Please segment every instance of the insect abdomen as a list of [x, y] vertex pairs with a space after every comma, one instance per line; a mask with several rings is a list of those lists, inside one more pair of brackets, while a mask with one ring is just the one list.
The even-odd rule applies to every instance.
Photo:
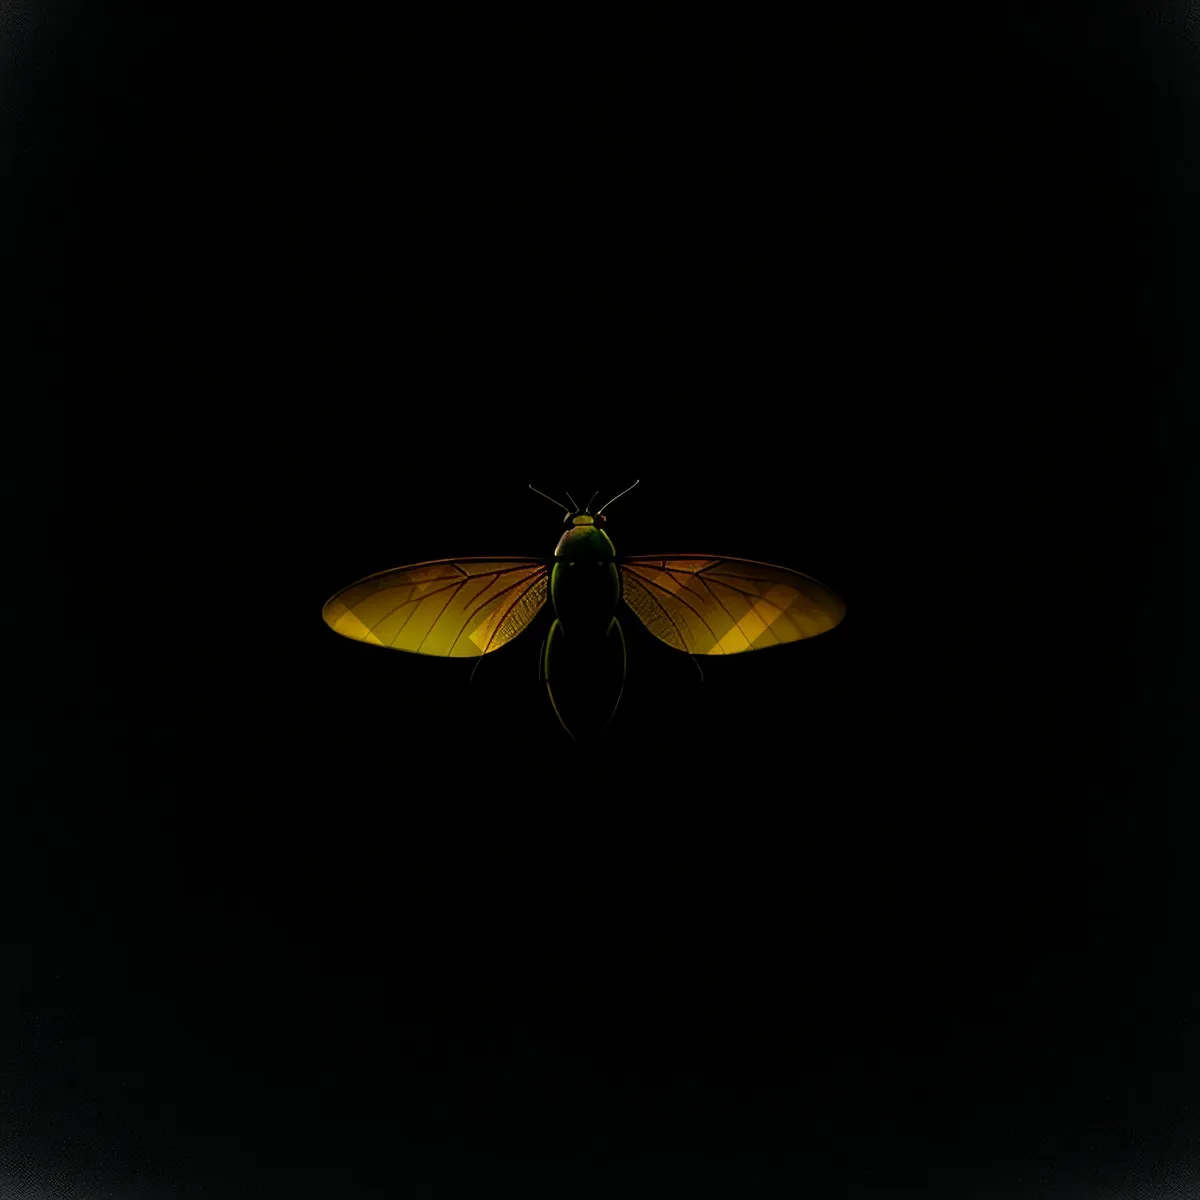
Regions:
[[562, 726], [577, 741], [584, 742], [599, 734], [607, 725], [615, 713], [623, 691], [626, 663], [624, 636], [619, 621], [612, 616], [600, 636], [583, 638], [568, 633], [562, 621], [557, 619], [553, 622], [542, 652], [541, 674], [546, 686], [552, 706]]

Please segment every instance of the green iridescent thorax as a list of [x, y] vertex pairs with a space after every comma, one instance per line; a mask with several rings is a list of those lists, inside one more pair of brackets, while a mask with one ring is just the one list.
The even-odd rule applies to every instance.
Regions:
[[620, 576], [615, 561], [615, 547], [606, 533], [592, 524], [578, 524], [564, 532], [555, 552], [555, 561], [550, 582], [551, 598], [557, 617], [561, 620], [569, 635], [576, 629], [604, 637], [621, 596]]
[[612, 560], [615, 556], [615, 548], [607, 533], [589, 522], [576, 524], [564, 532], [555, 550], [555, 559], [567, 561], [583, 561]]

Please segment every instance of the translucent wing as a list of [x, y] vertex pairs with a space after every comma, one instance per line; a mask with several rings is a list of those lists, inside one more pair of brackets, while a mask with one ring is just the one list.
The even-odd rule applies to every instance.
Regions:
[[822, 634], [840, 623], [846, 605], [833, 591], [806, 575], [785, 568], [743, 559], [712, 556], [669, 557], [639, 556], [620, 560], [624, 601], [655, 636], [668, 645], [690, 654], [732, 654], [789, 643]]
[[547, 600], [548, 566], [539, 560], [509, 558], [438, 560], [390, 570], [367, 577], [337, 592], [323, 607], [323, 619], [336, 632], [354, 640], [408, 652], [449, 657], [477, 657], [496, 650], [526, 629]]

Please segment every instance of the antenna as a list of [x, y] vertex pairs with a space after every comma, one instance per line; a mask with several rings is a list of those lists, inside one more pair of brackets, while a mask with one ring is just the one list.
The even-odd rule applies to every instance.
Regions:
[[580, 511], [576, 503], [573, 499], [568, 491], [566, 494], [568, 499], [576, 512]]
[[561, 507], [570, 515], [571, 510], [566, 508], [558, 501], [554, 501], [553, 498], [535, 488], [530, 483], [529, 488], [539, 495], [551, 501], [557, 507]]
[[598, 494], [600, 489], [597, 489], [593, 496], [589, 501], [587, 506], [585, 508], [584, 512], [590, 512], [590, 507], [592, 503]]
[[634, 484], [617, 495], [615, 496], [598, 510], [597, 514], [602, 513], [607, 506], [623, 496], [634, 487], [640, 482], [640, 477]]

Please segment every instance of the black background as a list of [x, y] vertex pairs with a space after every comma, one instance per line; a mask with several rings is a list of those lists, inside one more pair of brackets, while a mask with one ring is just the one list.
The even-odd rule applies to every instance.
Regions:
[[[562, 8], [347, 4], [326, 11], [14, 8], [5, 19], [3, 113], [9, 362], [10, 626], [0, 1196], [533, 1195], [1110, 1196], [1193, 1194], [1197, 1095], [1193, 762], [1186, 759], [1191, 435], [1197, 44], [1183, 10], [859, 6], [780, 15], [660, 3]], [[724, 552], [793, 566], [831, 583], [849, 602], [844, 625], [810, 644], [694, 668], [634, 628], [626, 700], [602, 747], [582, 754], [557, 729], [537, 682], [534, 632], [480, 666], [382, 654], [332, 636], [318, 614], [331, 591], [368, 572], [436, 556], [549, 554], [562, 518], [529, 490], [614, 493], [641, 478], [610, 513], [619, 552]]]

